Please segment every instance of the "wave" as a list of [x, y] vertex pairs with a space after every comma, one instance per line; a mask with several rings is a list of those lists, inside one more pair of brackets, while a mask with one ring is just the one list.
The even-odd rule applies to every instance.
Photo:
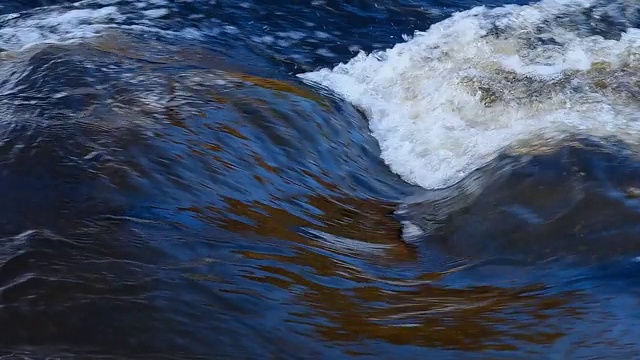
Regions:
[[174, 11], [172, 3], [163, 0], [141, 1], [136, 2], [121, 0], [87, 0], [69, 4], [41, 7], [28, 10], [22, 12], [0, 15], [0, 49], [7, 51], [18, 51], [42, 44], [62, 44], [75, 43], [97, 37], [115, 29], [124, 31], [193, 37], [199, 34], [193, 29], [184, 29], [177, 31], [166, 30], [161, 27], [162, 19]]
[[388, 50], [369, 54], [362, 52], [348, 62], [331, 69], [323, 69], [298, 75], [305, 81], [327, 87], [361, 109], [368, 116], [371, 131], [380, 143], [382, 157], [392, 170], [409, 182], [430, 189], [449, 187], [502, 154], [527, 154], [562, 144], [565, 137], [614, 138], [635, 146], [640, 142], [640, 100], [640, 32], [638, 28], [640, 4], [634, 1], [568, 0], [544, 0], [530, 5], [510, 5], [497, 8], [478, 7], [454, 15]]

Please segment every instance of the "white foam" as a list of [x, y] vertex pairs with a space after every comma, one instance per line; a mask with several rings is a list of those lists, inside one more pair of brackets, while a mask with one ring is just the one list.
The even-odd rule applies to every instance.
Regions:
[[402, 239], [408, 243], [412, 243], [421, 240], [425, 232], [418, 226], [408, 221], [401, 221], [402, 229]]
[[[522, 151], [535, 142], [561, 138], [568, 134], [599, 136], [617, 136], [631, 142], [638, 142], [640, 131], [638, 102], [623, 89], [629, 76], [612, 76], [640, 65], [640, 30], [628, 29], [619, 40], [607, 40], [589, 33], [590, 21], [575, 16], [590, 7], [595, 19], [601, 14], [635, 13], [639, 5], [632, 1], [617, 1], [618, 7], [599, 0], [545, 0], [529, 6], [511, 5], [494, 9], [480, 7], [456, 14], [386, 51], [370, 54], [360, 53], [348, 63], [300, 75], [304, 80], [328, 87], [364, 111], [370, 122], [370, 129], [380, 144], [383, 158], [392, 170], [410, 182], [430, 189], [448, 186], [490, 161], [497, 155], [516, 146]], [[598, 66], [608, 68], [598, 73]], [[619, 23], [627, 20], [619, 17]]]
[[0, 47], [11, 50], [15, 50], [42, 42], [55, 41], [63, 42], [75, 38], [94, 37], [101, 28], [98, 24], [102, 22], [114, 22], [120, 20], [121, 16], [115, 6], [109, 6], [98, 9], [75, 9], [71, 10], [59, 8], [51, 8], [49, 12], [30, 15], [14, 16], [3, 21], [0, 31]]
[[165, 8], [160, 8], [156, 9], [153, 9], [147, 10], [142, 13], [149, 18], [159, 18], [165, 16], [170, 13], [170, 10]]
[[[150, 26], [150, 20], [165, 16], [172, 11], [166, 6], [171, 4], [163, 0], [130, 1], [112, 0], [86, 0], [77, 3], [37, 8], [20, 13], [10, 14], [0, 16], [0, 48], [17, 51], [36, 45], [46, 43], [72, 43], [96, 37], [114, 29], [160, 33], [171, 35], [181, 34], [181, 31], [170, 32]], [[185, 35], [190, 29], [184, 29]]]

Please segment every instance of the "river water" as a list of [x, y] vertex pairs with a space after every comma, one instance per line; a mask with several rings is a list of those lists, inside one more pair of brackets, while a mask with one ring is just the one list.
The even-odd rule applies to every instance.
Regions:
[[155, 0], [13, 1], [0, 3], [0, 352], [1, 359], [302, 359], [364, 358], [521, 359], [640, 359], [640, 36], [640, 4], [631, 0], [544, 0], [534, 3], [491, 0], [293, 0]]

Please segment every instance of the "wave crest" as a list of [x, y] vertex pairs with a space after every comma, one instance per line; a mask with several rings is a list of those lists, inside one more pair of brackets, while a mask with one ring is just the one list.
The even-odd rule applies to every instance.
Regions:
[[447, 187], [488, 163], [501, 153], [528, 153], [550, 140], [556, 141], [567, 136], [612, 137], [636, 145], [640, 128], [638, 113], [640, 30], [635, 28], [640, 4], [629, 1], [606, 2], [598, 0], [546, 0], [535, 4], [524, 6], [511, 5], [493, 9], [481, 7], [458, 13], [386, 51], [369, 54], [361, 53], [345, 64], [300, 75], [304, 80], [330, 88], [364, 111], [370, 121], [370, 129], [379, 142], [385, 162], [408, 182], [430, 189]]

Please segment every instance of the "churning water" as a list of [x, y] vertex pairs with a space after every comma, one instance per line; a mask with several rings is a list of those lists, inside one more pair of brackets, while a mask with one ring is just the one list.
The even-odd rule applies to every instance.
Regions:
[[351, 358], [640, 358], [640, 139], [640, 4], [632, 0], [546, 0], [535, 2], [413, 0], [353, 1], [104, 0], [3, 2], [0, 10], [0, 359], [174, 359]]

